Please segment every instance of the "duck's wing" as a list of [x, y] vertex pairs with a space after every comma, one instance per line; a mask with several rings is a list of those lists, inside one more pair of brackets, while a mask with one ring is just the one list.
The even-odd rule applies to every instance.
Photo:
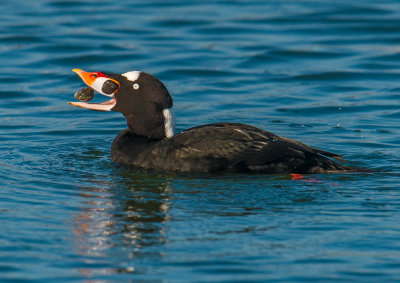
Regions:
[[297, 164], [302, 161], [306, 162], [310, 159], [320, 157], [326, 160], [322, 155], [334, 158], [340, 160], [344, 161], [339, 155], [314, 148], [293, 140], [278, 136], [269, 132], [248, 125], [232, 123], [216, 123], [193, 128], [180, 133], [171, 138], [169, 142], [173, 144], [173, 148], [170, 152], [175, 160], [184, 160], [188, 159], [193, 160], [208, 160], [211, 162], [220, 162], [222, 165], [224, 160], [230, 166], [242, 166], [252, 168], [269, 166], [273, 164], [293, 162]]

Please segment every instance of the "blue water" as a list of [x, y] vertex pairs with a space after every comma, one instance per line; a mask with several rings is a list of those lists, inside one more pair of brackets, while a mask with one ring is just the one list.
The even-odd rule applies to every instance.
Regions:
[[[0, 31], [0, 281], [86, 281], [91, 282], [142, 281], [225, 281], [334, 282], [338, 281], [383, 282], [399, 280], [400, 275], [400, 6], [397, 1], [255, 1], [229, 1], [95, 0], [91, 1], [32, 0], [1, 1]], [[154, 74], [164, 82], [173, 96], [178, 131], [202, 124], [225, 121], [247, 123], [343, 155], [351, 165], [375, 169], [375, 173], [314, 175], [296, 181], [287, 175], [268, 175], [180, 176], [131, 170], [118, 166], [110, 161], [110, 144], [118, 132], [127, 126], [120, 113], [103, 113], [80, 109], [68, 105], [76, 91], [84, 86], [71, 68], [121, 73], [133, 70], [142, 70]], [[96, 95], [95, 101], [106, 100]]]

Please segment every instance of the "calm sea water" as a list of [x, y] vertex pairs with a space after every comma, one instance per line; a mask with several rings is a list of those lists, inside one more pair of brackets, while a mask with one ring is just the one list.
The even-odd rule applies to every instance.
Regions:
[[[221, 1], [104, 0], [82, 1], [40, 0], [30, 1], [1, 1], [0, 30], [0, 281], [177, 281], [280, 281], [284, 282], [333, 281], [386, 282], [400, 279], [400, 6], [397, 1]], [[342, 154], [351, 165], [376, 169], [374, 173], [352, 174], [311, 175], [302, 180], [293, 180], [287, 175], [266, 175], [180, 176], [121, 168], [110, 161], [110, 145], [116, 134], [127, 125], [120, 113], [102, 113], [79, 109], [66, 104], [83, 85], [71, 68], [121, 73], [132, 70], [140, 70], [155, 74], [167, 85], [174, 97], [178, 131], [201, 124], [224, 121], [248, 123], [320, 148]]]

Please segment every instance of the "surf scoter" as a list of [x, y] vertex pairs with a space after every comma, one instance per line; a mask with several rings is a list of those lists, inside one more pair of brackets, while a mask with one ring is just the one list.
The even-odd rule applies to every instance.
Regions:
[[311, 147], [294, 140], [282, 137], [246, 124], [232, 123], [218, 123], [199, 126], [174, 134], [174, 124], [172, 112], [173, 100], [164, 84], [153, 76], [147, 73], [136, 71], [119, 74], [96, 72], [88, 72], [78, 69], [73, 69], [91, 89], [82, 93], [90, 93], [94, 90], [106, 96], [112, 97], [109, 101], [98, 104], [83, 102], [70, 102], [69, 104], [80, 107], [100, 111], [114, 111], [121, 112], [127, 120], [128, 128], [120, 132], [114, 140], [111, 147], [112, 160], [120, 164], [148, 169], [171, 171], [210, 173], [224, 172], [285, 173], [320, 173], [353, 171], [351, 169], [333, 161], [329, 158], [344, 161], [341, 156], [330, 152]]

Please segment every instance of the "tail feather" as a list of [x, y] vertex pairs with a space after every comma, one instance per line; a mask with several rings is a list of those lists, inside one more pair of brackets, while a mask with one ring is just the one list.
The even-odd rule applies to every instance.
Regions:
[[346, 163], [347, 161], [341, 156], [337, 154], [323, 150], [315, 148], [312, 149], [315, 150], [318, 154], [328, 157], [333, 158], [342, 162]]

